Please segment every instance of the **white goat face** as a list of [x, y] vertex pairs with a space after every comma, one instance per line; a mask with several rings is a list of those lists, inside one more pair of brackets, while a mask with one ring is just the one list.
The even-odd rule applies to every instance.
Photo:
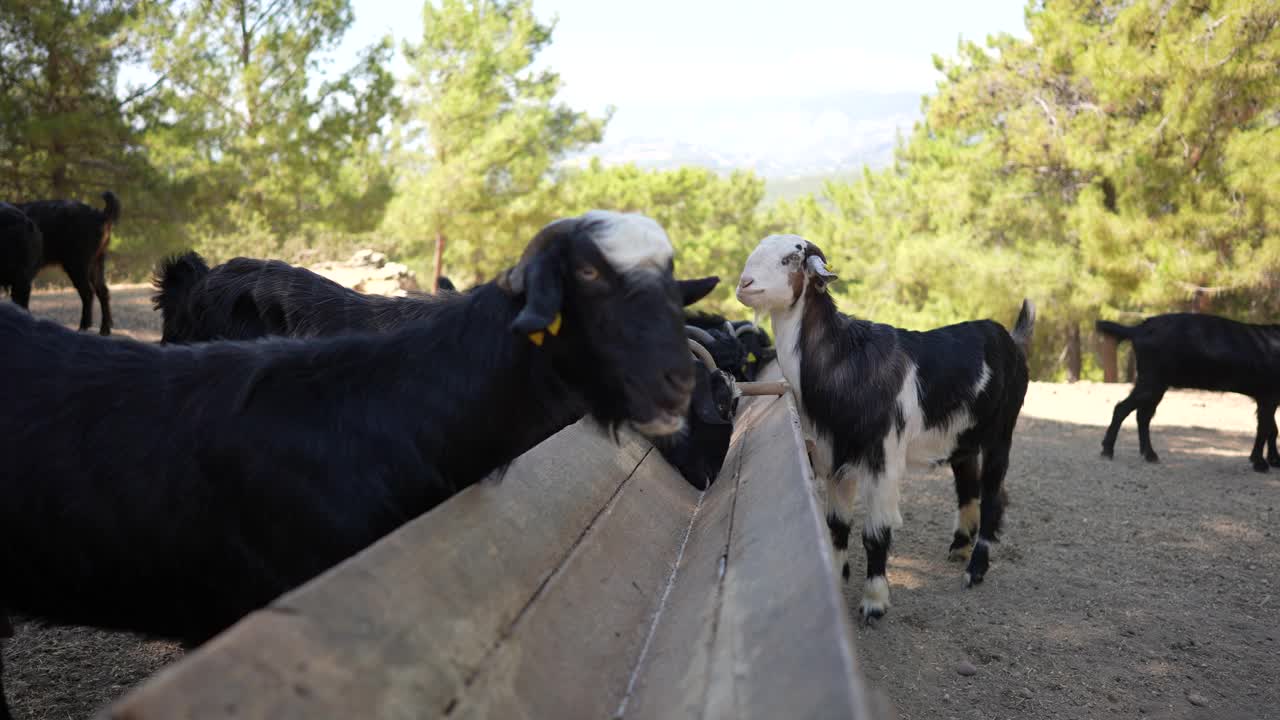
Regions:
[[804, 238], [796, 235], [772, 235], [763, 239], [747, 259], [736, 292], [737, 299], [745, 305], [759, 311], [768, 312], [790, 308], [803, 293], [807, 282], [805, 263], [806, 248], [810, 245]]

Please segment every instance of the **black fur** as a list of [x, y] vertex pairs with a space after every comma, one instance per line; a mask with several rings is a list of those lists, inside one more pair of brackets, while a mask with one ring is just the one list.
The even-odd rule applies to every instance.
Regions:
[[685, 427], [677, 436], [655, 440], [655, 446], [667, 461], [696, 489], [705, 490], [716, 480], [728, 451], [733, 431], [733, 420], [736, 410], [736, 399], [733, 395], [733, 380], [725, 371], [708, 369], [701, 361], [695, 360], [696, 382]]
[[[747, 321], [729, 322], [723, 316], [702, 312], [687, 312], [686, 324], [702, 329], [712, 335], [715, 341], [707, 347], [718, 367], [729, 372], [739, 381], [755, 381], [761, 367], [776, 358], [776, 352], [768, 335], [764, 330]], [[726, 327], [727, 322], [736, 331], [731, 335]]]
[[456, 292], [457, 289], [450, 279], [445, 276], [438, 276], [437, 281], [437, 292], [443, 292], [445, 291]]
[[112, 227], [120, 220], [121, 206], [114, 193], [107, 191], [102, 194], [104, 209], [100, 210], [80, 202], [63, 200], [35, 201], [16, 205], [39, 226], [43, 241], [40, 266], [61, 265], [81, 298], [82, 308], [79, 330], [87, 330], [92, 324], [92, 305], [95, 292], [101, 306], [102, 316], [100, 334], [109, 336], [112, 326], [109, 291], [105, 277], [105, 263]]
[[6, 203], [0, 203], [0, 290], [8, 290], [13, 301], [24, 309], [28, 307], [33, 280], [39, 269], [42, 250], [42, 240], [40, 230], [31, 219], [16, 206]]
[[[525, 270], [539, 268], [544, 277], [517, 294], [494, 281], [441, 299], [437, 313], [388, 334], [165, 346], [87, 337], [0, 304], [0, 396], [7, 399], [0, 427], [0, 608], [50, 621], [123, 629], [199, 642], [497, 469], [578, 417], [585, 408], [604, 425], [684, 413], [694, 381], [676, 283], [668, 272], [619, 276], [600, 255], [590, 221], [559, 222], [536, 237]], [[562, 326], [539, 345], [512, 327], [554, 282]], [[589, 265], [599, 272], [586, 282], [574, 271]]]
[[[715, 370], [706, 367], [701, 360], [695, 360], [696, 384], [685, 429], [680, 435], [660, 441], [656, 445], [662, 455], [696, 489], [705, 490], [715, 481], [723, 465], [731, 440], [737, 405], [734, 382], [754, 380], [759, 367], [775, 357], [766, 332], [752, 325], [750, 330], [735, 332], [723, 316], [686, 311], [685, 325], [700, 328], [712, 337], [711, 342], [701, 341], [716, 364]], [[749, 323], [738, 323], [737, 328]]]
[[163, 316], [162, 343], [184, 343], [217, 340], [240, 340], [271, 336], [298, 337], [322, 337], [364, 332], [387, 332], [414, 321], [429, 319], [441, 305], [441, 296], [422, 294], [400, 298], [361, 294], [311, 271], [276, 260], [236, 258], [212, 269], [194, 251], [163, 261], [155, 273], [153, 303]]
[[1132, 340], [1138, 372], [1132, 393], [1115, 406], [1111, 423], [1104, 436], [1102, 455], [1113, 457], [1115, 443], [1121, 424], [1130, 413], [1137, 409], [1140, 452], [1149, 463], [1159, 461], [1150, 441], [1150, 422], [1167, 388], [1185, 388], [1237, 393], [1252, 397], [1257, 405], [1257, 432], [1249, 460], [1256, 471], [1265, 472], [1271, 467], [1280, 467], [1275, 416], [1280, 399], [1280, 325], [1247, 324], [1212, 315], [1177, 313], [1154, 316], [1133, 327], [1100, 320], [1096, 325], [1098, 331], [1122, 341]]

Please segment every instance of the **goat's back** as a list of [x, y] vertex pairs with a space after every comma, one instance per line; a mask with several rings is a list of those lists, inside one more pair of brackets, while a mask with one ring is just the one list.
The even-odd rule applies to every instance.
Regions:
[[79, 264], [100, 250], [102, 244], [104, 226], [108, 218], [104, 212], [81, 202], [66, 200], [48, 200], [23, 203], [16, 205], [35, 222], [43, 237], [42, 264]]
[[1261, 325], [1244, 323], [1218, 316], [1187, 313], [1173, 313], [1150, 317], [1134, 329], [1131, 338], [1135, 348], [1139, 381], [1145, 377], [1151, 382], [1172, 387], [1237, 392], [1252, 396], [1280, 393], [1280, 325]]
[[184, 311], [166, 311], [166, 322], [174, 326], [173, 336], [189, 342], [222, 339], [251, 339], [269, 336], [302, 337], [321, 337], [364, 332], [388, 332], [411, 322], [430, 318], [439, 306], [439, 298], [433, 296], [394, 298], [359, 293], [309, 270], [276, 260], [235, 258], [209, 271], [187, 291]]
[[[213, 631], [354, 552], [448, 494], [430, 483], [420, 448], [411, 443], [412, 398], [397, 406], [379, 389], [372, 344], [356, 338], [306, 341], [284, 340], [169, 347], [83, 335], [0, 303], [0, 395], [7, 401], [0, 428], [0, 572], [24, 582], [0, 584], [0, 606], [52, 619], [185, 637]], [[404, 479], [413, 477], [421, 496], [403, 497]], [[409, 352], [384, 352], [384, 362], [408, 362]], [[398, 366], [382, 374], [405, 374]]]
[[916, 367], [926, 425], [942, 425], [950, 415], [968, 404], [979, 425], [990, 426], [993, 431], [1001, 431], [1015, 421], [1025, 397], [1029, 376], [1025, 357], [1008, 330], [993, 320], [969, 321], [921, 332], [898, 330], [899, 344]]

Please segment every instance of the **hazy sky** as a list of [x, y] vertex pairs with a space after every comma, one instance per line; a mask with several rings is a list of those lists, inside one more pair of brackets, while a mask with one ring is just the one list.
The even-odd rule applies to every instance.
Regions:
[[[997, 31], [1025, 35], [1022, 0], [897, 0], [892, 2], [859, 0], [651, 0], [620, 2], [608, 0], [535, 0], [534, 9], [544, 21], [559, 16], [552, 43], [540, 59], [561, 74], [565, 84], [563, 98], [574, 106], [598, 112], [611, 103], [617, 110], [608, 139], [642, 136], [714, 144], [731, 151], [773, 147], [799, 135], [845, 138], [876, 117], [860, 118], [838, 99], [869, 92], [923, 94], [933, 88], [937, 75], [932, 66], [932, 53], [951, 54], [960, 38], [980, 40]], [[348, 51], [390, 31], [398, 41], [417, 38], [421, 31], [421, 1], [354, 0], [355, 24], [343, 46]]]

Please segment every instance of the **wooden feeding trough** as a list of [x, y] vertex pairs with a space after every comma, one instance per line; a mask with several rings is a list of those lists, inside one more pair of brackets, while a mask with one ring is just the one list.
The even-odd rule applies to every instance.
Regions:
[[[342, 718], [876, 718], [857, 669], [848, 613], [836, 574], [793, 402], [789, 395], [744, 397], [723, 473], [705, 494], [692, 489], [646, 442], [624, 436], [620, 447], [586, 422], [568, 427], [516, 461], [500, 482], [475, 486], [238, 624], [129, 693], [100, 717], [124, 720], [232, 718], [295, 719]], [[747, 390], [780, 392], [778, 383]]]

